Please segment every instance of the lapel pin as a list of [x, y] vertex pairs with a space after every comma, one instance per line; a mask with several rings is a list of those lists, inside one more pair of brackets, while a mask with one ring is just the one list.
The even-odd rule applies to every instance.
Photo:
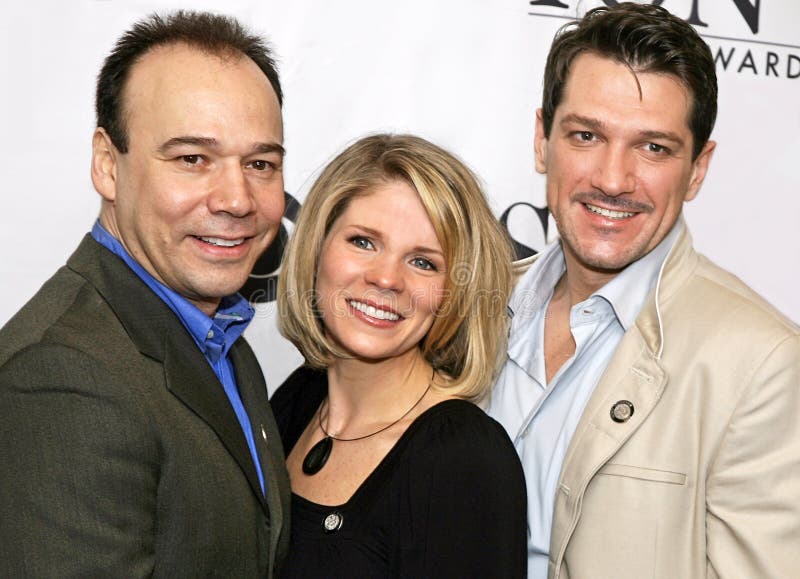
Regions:
[[621, 423], [627, 422], [631, 418], [634, 413], [634, 406], [629, 400], [620, 400], [612, 405], [610, 413], [611, 418], [614, 422]]

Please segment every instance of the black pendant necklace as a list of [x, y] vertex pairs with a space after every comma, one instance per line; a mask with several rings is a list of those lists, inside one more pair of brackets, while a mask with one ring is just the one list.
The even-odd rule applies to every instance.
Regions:
[[318, 413], [319, 426], [325, 437], [314, 445], [309, 451], [305, 457], [302, 464], [302, 471], [307, 475], [313, 475], [319, 472], [327, 462], [330, 456], [333, 445], [333, 441], [348, 442], [360, 440], [374, 436], [390, 428], [398, 423], [410, 413], [415, 408], [416, 408], [429, 391], [432, 383], [432, 379], [420, 398], [398, 419], [384, 427], [370, 434], [358, 437], [346, 439], [337, 437], [330, 434], [323, 425], [322, 420], [322, 404]]

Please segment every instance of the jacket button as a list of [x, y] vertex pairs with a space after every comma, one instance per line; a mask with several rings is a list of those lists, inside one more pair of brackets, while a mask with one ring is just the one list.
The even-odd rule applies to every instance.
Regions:
[[611, 418], [614, 422], [621, 423], [627, 422], [631, 418], [634, 413], [634, 406], [629, 400], [620, 400], [612, 405], [610, 413]]

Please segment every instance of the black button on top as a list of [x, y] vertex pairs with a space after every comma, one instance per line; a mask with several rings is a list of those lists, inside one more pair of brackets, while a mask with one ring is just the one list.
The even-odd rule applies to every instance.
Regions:
[[334, 511], [326, 516], [323, 522], [323, 526], [326, 534], [334, 533], [338, 531], [342, 527], [343, 523], [343, 516], [340, 512]]
[[629, 400], [620, 400], [612, 405], [610, 413], [611, 418], [614, 422], [621, 423], [627, 422], [634, 414], [634, 406]]

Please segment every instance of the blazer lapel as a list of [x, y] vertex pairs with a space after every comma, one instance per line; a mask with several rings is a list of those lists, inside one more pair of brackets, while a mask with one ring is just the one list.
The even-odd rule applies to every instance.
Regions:
[[[649, 340], [642, 335], [638, 326], [626, 333], [618, 349], [591, 397], [573, 436], [564, 461], [558, 489], [556, 493], [551, 538], [551, 560], [556, 563], [551, 576], [557, 575], [570, 537], [578, 522], [583, 495], [591, 479], [597, 472], [619, 449], [646, 419], [660, 398], [667, 383], [667, 377], [661, 365], [645, 342]], [[633, 403], [634, 413], [626, 422], [615, 422], [611, 417], [612, 406], [623, 400]]]
[[217, 377], [184, 326], [168, 306], [148, 288], [146, 284], [120, 259], [87, 235], [68, 262], [68, 266], [92, 283], [113, 309], [131, 339], [141, 353], [162, 363], [164, 368], [166, 387], [215, 431], [222, 443], [240, 466], [265, 511], [267, 507], [247, 444], [236, 415]]
[[183, 331], [184, 336], [165, 340], [164, 370], [167, 388], [188, 407], [192, 410], [212, 428], [243, 471], [253, 491], [259, 499], [265, 511], [267, 506], [247, 443], [235, 413], [219, 381], [208, 363], [200, 353], [190, 336]]
[[[633, 327], [628, 329], [589, 401], [575, 432], [565, 457], [555, 501], [550, 547], [551, 559], [548, 577], [558, 576], [568, 543], [580, 518], [583, 496], [592, 477], [612, 458], [652, 412], [668, 384], [668, 377], [660, 361], [663, 348], [660, 315], [656, 304], [663, 306], [685, 281], [696, 266], [698, 259], [692, 248], [691, 236], [682, 221], [683, 228], [665, 260], [655, 288], [648, 298]], [[628, 421], [616, 422], [611, 419], [611, 408], [622, 399], [633, 404], [634, 412]]]
[[[260, 368], [249, 346], [244, 339], [240, 338], [231, 349], [230, 353], [237, 377], [241, 398], [250, 418], [256, 446], [265, 484], [266, 503], [268, 508], [268, 516], [271, 528], [276, 530], [283, 528], [283, 517], [282, 494], [279, 485], [281, 474], [285, 469], [282, 446], [273, 425], [267, 393], [267, 387]], [[271, 553], [275, 554], [280, 533], [271, 531]]]

